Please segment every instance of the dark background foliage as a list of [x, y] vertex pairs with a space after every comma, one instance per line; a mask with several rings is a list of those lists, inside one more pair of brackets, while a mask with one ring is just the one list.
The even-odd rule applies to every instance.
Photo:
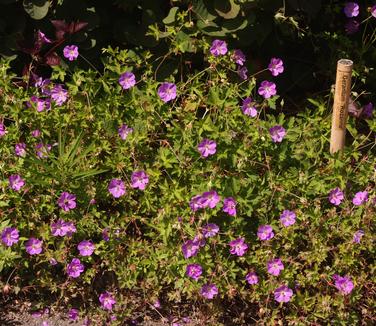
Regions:
[[[374, 91], [370, 85], [376, 85], [374, 78], [369, 80], [369, 69], [376, 58], [375, 47], [362, 37], [362, 30], [376, 26], [373, 21], [361, 25], [360, 31], [353, 35], [346, 35], [344, 27], [347, 19], [343, 12], [344, 1], [298, 0], [153, 0], [54, 0], [0, 0], [0, 53], [4, 56], [18, 55], [17, 59], [13, 62], [14, 69], [19, 73], [29, 70], [32, 56], [33, 69], [37, 64], [43, 67], [53, 64], [59, 64], [63, 46], [70, 44], [78, 44], [82, 55], [98, 68], [102, 67], [100, 59], [101, 49], [110, 45], [130, 49], [134, 48], [149, 49], [156, 56], [164, 56], [170, 48], [171, 38], [165, 36], [167, 27], [178, 26], [179, 31], [174, 40], [180, 45], [175, 58], [165, 61], [158, 77], [162, 79], [176, 69], [187, 65], [191, 68], [202, 68], [202, 50], [197, 44], [197, 40], [204, 38], [224, 38], [229, 42], [231, 47], [240, 48], [247, 54], [249, 72], [257, 71], [266, 66], [271, 57], [278, 56], [284, 59], [287, 69], [279, 84], [280, 92], [292, 103], [319, 91], [327, 91], [333, 82], [336, 59], [343, 57], [354, 59], [361, 84], [359, 88], [363, 89], [368, 78], [367, 91]], [[36, 30], [42, 31], [49, 38], [58, 42], [35, 49]], [[369, 1], [358, 1], [361, 7], [361, 13], [357, 18], [359, 22], [368, 16], [367, 8], [374, 4]], [[64, 35], [64, 27], [61, 22], [66, 22]], [[87, 65], [82, 59], [80, 64]], [[54, 21], [60, 21], [59, 27]]]
[[[34, 54], [34, 63], [47, 64], [58, 64], [63, 47], [68, 44], [77, 44], [82, 54], [97, 67], [101, 67], [99, 56], [101, 49], [109, 45], [124, 48], [143, 48], [151, 50], [156, 56], [162, 56], [168, 51], [171, 40], [162, 36], [158, 40], [150, 33], [150, 26], [154, 26], [163, 33], [166, 27], [178, 24], [177, 14], [186, 12], [185, 24], [180, 27], [177, 39], [182, 45], [177, 56], [181, 56], [180, 60], [170, 60], [164, 63], [168, 72], [172, 71], [179, 62], [188, 62], [199, 68], [202, 62], [201, 48], [194, 46], [197, 40], [204, 37], [225, 38], [232, 47], [241, 48], [248, 56], [250, 72], [257, 71], [266, 65], [272, 56], [278, 56], [284, 59], [287, 68], [286, 73], [280, 83], [281, 91], [295, 98], [308, 92], [322, 91], [332, 83], [336, 60], [341, 57], [353, 58], [362, 75], [376, 56], [375, 48], [371, 46], [366, 49], [361, 31], [348, 37], [345, 33], [344, 26], [347, 19], [343, 13], [344, 1], [276, 0], [194, 0], [190, 1], [142, 0], [59, 0], [55, 1], [43, 0], [0, 0], [0, 53], [6, 56], [19, 55], [13, 64], [15, 69], [20, 73], [30, 61], [30, 51], [25, 55], [25, 48], [32, 49], [36, 31], [40, 30], [51, 39], [56, 39], [56, 26], [51, 21], [64, 21], [68, 24], [77, 22], [86, 23], [84, 28], [65, 34], [58, 44], [44, 47]], [[366, 1], [358, 1], [361, 6], [360, 20], [369, 15], [366, 7], [374, 4]]]

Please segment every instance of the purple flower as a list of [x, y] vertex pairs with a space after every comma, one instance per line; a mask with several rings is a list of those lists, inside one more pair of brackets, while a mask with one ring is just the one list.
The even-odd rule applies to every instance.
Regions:
[[352, 201], [352, 202], [354, 205], [359, 206], [363, 204], [368, 201], [368, 192], [366, 191], [360, 191], [362, 192], [357, 192], [354, 197]]
[[43, 316], [44, 312], [43, 310], [39, 310], [32, 312], [31, 315], [33, 318], [39, 318]]
[[197, 264], [188, 264], [186, 268], [186, 275], [197, 281], [201, 275], [202, 273], [202, 269], [201, 265]]
[[79, 277], [82, 272], [84, 272], [84, 266], [80, 261], [78, 258], [73, 258], [71, 262], [68, 264], [67, 269], [67, 273], [69, 277], [75, 278]]
[[286, 227], [291, 226], [291, 225], [295, 224], [296, 220], [296, 214], [292, 211], [288, 210], [284, 210], [280, 216], [280, 220], [282, 224]]
[[60, 219], [59, 219], [55, 222], [51, 223], [51, 232], [53, 236], [65, 236], [67, 232], [66, 228], [66, 224], [64, 220]]
[[37, 138], [41, 136], [41, 131], [37, 129], [36, 129], [32, 131], [31, 134], [32, 137]]
[[202, 195], [202, 206], [205, 207], [213, 208], [217, 205], [220, 200], [220, 198], [216, 191], [212, 190], [213, 191], [204, 192]]
[[196, 256], [198, 252], [200, 247], [198, 241], [188, 240], [182, 245], [181, 249], [182, 247], [183, 256], [187, 259], [193, 256]]
[[230, 253], [234, 255], [241, 256], [243, 256], [246, 252], [248, 249], [248, 245], [243, 241], [245, 241], [244, 238], [240, 238], [233, 240], [229, 243], [230, 249]]
[[353, 19], [351, 19], [347, 21], [345, 25], [345, 32], [350, 35], [354, 34], [359, 30], [359, 26], [360, 26], [359, 22]]
[[221, 55], [225, 55], [227, 52], [227, 43], [224, 41], [216, 39], [216, 40], [213, 41], [211, 46], [210, 49], [210, 53], [214, 56], [216, 57]]
[[203, 227], [202, 232], [203, 236], [206, 238], [212, 237], [218, 234], [219, 230], [219, 226], [213, 223], [209, 223]]
[[79, 251], [81, 256], [91, 256], [95, 249], [95, 245], [90, 241], [84, 240], [79, 243], [77, 247]]
[[246, 60], [244, 53], [241, 50], [237, 49], [233, 52], [232, 58], [235, 62], [237, 64], [241, 66], [243, 66]]
[[41, 86], [43, 82], [43, 78], [33, 73], [32, 72], [32, 76], [31, 74], [34, 83], [34, 87], [39, 87]]
[[49, 261], [50, 265], [54, 266], [58, 264], [57, 260], [54, 258], [50, 258]]
[[268, 64], [268, 69], [270, 70], [272, 75], [274, 76], [278, 76], [280, 74], [284, 71], [283, 61], [279, 58], [272, 58], [269, 65]]
[[68, 91], [63, 88], [62, 85], [58, 84], [59, 85], [55, 85], [51, 91], [51, 99], [55, 101], [56, 105], [60, 106], [65, 103], [68, 97]]
[[329, 194], [329, 202], [336, 206], [340, 205], [340, 204], [344, 198], [344, 195], [342, 191], [337, 187], [337, 188], [332, 189]]
[[354, 285], [350, 278], [346, 276], [343, 277], [339, 275], [335, 274], [334, 276], [333, 274], [333, 279], [335, 282], [335, 286], [339, 291], [341, 294], [345, 295], [350, 294], [354, 287]]
[[249, 272], [246, 276], [246, 278], [245, 276], [247, 282], [251, 285], [256, 284], [259, 282], [257, 274], [253, 272]]
[[70, 320], [75, 321], [77, 320], [79, 313], [79, 311], [77, 309], [71, 308], [68, 313], [68, 316]]
[[9, 176], [9, 184], [12, 190], [19, 191], [25, 184], [25, 180], [19, 175], [13, 175]]
[[10, 247], [14, 244], [16, 244], [19, 240], [19, 233], [17, 229], [12, 227], [8, 227], [4, 229], [1, 234], [1, 239], [4, 244], [9, 247]]
[[51, 101], [48, 97], [48, 99], [38, 98], [38, 97], [34, 95], [30, 97], [30, 101], [26, 103], [28, 107], [31, 107], [33, 102], [34, 104], [35, 102], [35, 106], [38, 112], [41, 112], [45, 110], [49, 110], [51, 105]]
[[286, 134], [286, 130], [281, 126], [280, 125], [276, 125], [269, 129], [269, 132], [271, 136], [273, 142], [277, 143], [278, 142], [282, 142], [282, 141]]
[[76, 196], [67, 192], [62, 192], [57, 202], [59, 207], [63, 209], [63, 210], [67, 212], [68, 211], [75, 208], [76, 206]]
[[120, 179], [112, 179], [109, 184], [108, 189], [108, 191], [114, 196], [112, 197], [118, 198], [122, 196], [126, 193], [125, 186], [124, 182]]
[[274, 291], [274, 297], [277, 302], [281, 303], [290, 301], [292, 296], [293, 296], [293, 291], [289, 288], [287, 286], [283, 285], [284, 286], [281, 286]]
[[38, 29], [37, 38], [40, 43], [52, 43], [52, 41], [46, 37], [44, 33], [39, 30]]
[[113, 306], [114, 305], [116, 304], [116, 300], [115, 299], [112, 295], [112, 294], [106, 291], [106, 292], [100, 294], [99, 299], [102, 308], [108, 310], [112, 310]]
[[364, 235], [365, 234], [363, 230], [359, 229], [361, 230], [356, 231], [353, 236], [353, 242], [356, 243], [360, 243], [361, 239]]
[[36, 108], [38, 112], [41, 112], [45, 110], [45, 101], [44, 99], [36, 98]]
[[237, 73], [240, 78], [244, 80], [246, 80], [248, 77], [248, 69], [245, 67], [238, 67]]
[[122, 87], [125, 90], [133, 87], [136, 83], [135, 75], [131, 72], [126, 72], [122, 74], [121, 74], [119, 79], [118, 81], [119, 83]]
[[6, 133], [7, 132], [6, 129], [5, 125], [1, 122], [0, 123], [0, 137], [3, 137]]
[[31, 255], [36, 255], [41, 253], [42, 251], [42, 249], [43, 241], [35, 238], [31, 238], [25, 243], [26, 251], [26, 252], [30, 254]]
[[231, 216], [236, 216], [236, 208], [237, 202], [231, 197], [229, 197], [224, 199], [223, 211], [227, 213]]
[[376, 5], [375, 5], [371, 7], [370, 12], [371, 10], [371, 14], [375, 19], [376, 17]]
[[199, 247], [204, 247], [206, 244], [205, 237], [201, 234], [199, 234], [195, 236], [193, 240], [193, 241], [197, 243]]
[[26, 154], [26, 144], [24, 143], [17, 143], [15, 146], [15, 154], [20, 157], [24, 157]]
[[131, 184], [132, 188], [143, 190], [144, 190], [149, 181], [148, 175], [142, 170], [138, 171], [134, 171], [131, 176]]
[[275, 83], [271, 82], [264, 80], [266, 81], [261, 82], [261, 84], [258, 90], [258, 94], [262, 96], [266, 99], [267, 99], [275, 95], [276, 95], [277, 91], [276, 92], [276, 87]]
[[244, 99], [242, 103], [242, 110], [243, 114], [247, 115], [248, 116], [253, 117], [257, 116], [257, 112], [256, 108], [255, 103], [250, 97], [248, 97]]
[[110, 238], [109, 235], [108, 228], [105, 228], [102, 232], [102, 239], [107, 242], [107, 240], [108, 242]]
[[213, 284], [208, 283], [204, 285], [201, 288], [200, 292], [203, 297], [207, 299], [213, 299], [218, 293], [218, 288]]
[[39, 158], [46, 158], [48, 157], [48, 153], [51, 149], [53, 147], [49, 144], [47, 144], [39, 143], [35, 145], [36, 153]]
[[364, 117], [369, 119], [372, 118], [374, 107], [372, 103], [371, 102], [369, 103], [363, 107], [362, 114]]
[[79, 55], [78, 48], [76, 45], [68, 45], [64, 47], [63, 52], [64, 57], [68, 59], [69, 61], [73, 61], [73, 60], [77, 59], [78, 55]]
[[205, 158], [216, 153], [216, 147], [217, 145], [215, 141], [207, 139], [203, 139], [198, 146], [198, 151], [200, 152], [201, 156]]
[[195, 195], [195, 196], [191, 198], [189, 205], [190, 205], [191, 210], [195, 212], [196, 211], [199, 209], [204, 208], [202, 204], [203, 199], [201, 195]]
[[41, 88], [42, 94], [49, 96], [50, 94], [49, 85], [51, 84], [51, 80], [47, 78], [48, 79], [43, 79], [42, 77], [38, 77], [35, 73], [33, 77], [35, 81], [34, 86], [34, 87], [38, 87]]
[[66, 234], [69, 237], [70, 236], [77, 231], [75, 226], [73, 222], [71, 221], [69, 221], [64, 223], [64, 227]]
[[125, 140], [130, 133], [133, 132], [133, 129], [129, 127], [125, 124], [122, 124], [120, 128], [118, 130], [118, 134], [122, 140]]
[[344, 10], [344, 14], [345, 12], [346, 17], [350, 18], [355, 17], [359, 15], [359, 5], [357, 3], [353, 2], [347, 2], [345, 5]]
[[176, 85], [173, 83], [166, 82], [162, 83], [158, 89], [158, 94], [162, 101], [166, 103], [167, 102], [176, 98]]
[[264, 240], [263, 241], [272, 239], [274, 237], [274, 233], [272, 227], [269, 225], [260, 225], [258, 229], [257, 235], [260, 240]]
[[154, 303], [152, 304], [154, 308], [160, 309], [162, 305], [161, 304], [161, 303], [159, 299], [156, 299]]
[[277, 258], [275, 259], [273, 259], [267, 262], [267, 270], [269, 274], [276, 276], [278, 276], [280, 273], [284, 268], [284, 266], [281, 260], [282, 259]]

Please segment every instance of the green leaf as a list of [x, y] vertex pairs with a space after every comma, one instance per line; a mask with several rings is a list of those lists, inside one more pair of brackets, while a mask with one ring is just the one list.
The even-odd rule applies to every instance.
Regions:
[[222, 25], [224, 30], [229, 32], [233, 32], [244, 29], [248, 24], [248, 20], [245, 19], [241, 17], [237, 17], [237, 18], [229, 20], [226, 20]]
[[176, 40], [178, 44], [179, 48], [180, 51], [184, 53], [187, 52], [194, 52], [195, 50], [196, 49], [192, 40], [191, 37], [182, 31], [179, 31], [176, 36]]
[[203, 0], [194, 0], [192, 3], [192, 7], [194, 12], [196, 13], [198, 21], [202, 21], [206, 24], [207, 24], [217, 18], [217, 16], [209, 12]]
[[167, 25], [172, 24], [175, 22], [177, 11], [178, 13], [179, 7], [172, 7], [169, 12], [167, 16], [163, 19], [163, 23]]
[[73, 174], [72, 175], [73, 178], [82, 179], [91, 176], [97, 175], [109, 171], [108, 169], [100, 169], [102, 170], [92, 169], [94, 170], [89, 170], [81, 172], [80, 172]]
[[83, 135], [83, 131], [81, 131], [79, 135], [75, 140], [67, 151], [63, 156], [63, 161], [67, 163], [69, 163], [75, 157], [79, 147], [81, 139], [82, 139]]
[[238, 15], [240, 11], [240, 7], [237, 3], [236, 5], [233, 0], [214, 0], [214, 8], [217, 13], [222, 17], [226, 19], [232, 19], [238, 16]]
[[28, 0], [24, 0], [23, 3], [24, 10], [28, 13], [30, 17], [36, 20], [40, 20], [44, 18], [47, 14], [49, 9], [50, 3], [50, 1], [46, 0], [47, 1]]

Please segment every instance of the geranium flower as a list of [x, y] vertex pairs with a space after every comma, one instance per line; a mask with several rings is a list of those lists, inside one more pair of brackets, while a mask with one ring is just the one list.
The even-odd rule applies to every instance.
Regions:
[[119, 80], [118, 80], [120, 85], [121, 85], [124, 90], [132, 88], [136, 83], [135, 75], [131, 72], [126, 72], [122, 74], [121, 73]]
[[201, 265], [197, 264], [188, 264], [186, 268], [186, 275], [191, 278], [195, 280], [198, 280], [202, 273], [202, 269]]
[[75, 278], [79, 277], [82, 272], [84, 272], [84, 266], [78, 258], [73, 258], [71, 262], [68, 264], [67, 269], [67, 273], [69, 277]]
[[1, 235], [1, 239], [4, 244], [9, 247], [10, 247], [14, 244], [16, 244], [19, 240], [19, 233], [17, 229], [13, 227], [7, 227], [2, 231]]
[[216, 57], [221, 55], [225, 55], [227, 52], [227, 43], [224, 41], [216, 39], [216, 40], [213, 41], [210, 48], [210, 52], [212, 55]]
[[272, 58], [268, 66], [269, 71], [271, 71], [271, 73], [273, 76], [277, 76], [283, 72], [284, 70], [283, 61], [279, 58]]
[[207, 139], [203, 139], [198, 146], [198, 151], [200, 152], [201, 156], [205, 158], [209, 156], [214, 155], [216, 152], [216, 147], [217, 145], [215, 141]]
[[208, 283], [204, 285], [203, 285], [200, 291], [201, 294], [204, 298], [209, 299], [213, 299], [218, 293], [218, 289], [215, 284], [212, 284]]
[[120, 179], [112, 179], [109, 184], [108, 189], [108, 191], [114, 196], [112, 197], [118, 198], [122, 196], [126, 193], [125, 186], [124, 182]]
[[58, 202], [58, 206], [67, 212], [68, 211], [75, 208], [76, 206], [76, 196], [67, 192], [62, 192], [57, 202]]
[[281, 303], [290, 301], [293, 295], [293, 291], [289, 288], [287, 286], [283, 285], [275, 290], [274, 293], [274, 297], [277, 302]]
[[275, 95], [276, 95], [277, 92], [275, 83], [271, 82], [264, 80], [266, 81], [261, 82], [261, 84], [258, 90], [258, 94], [262, 96], [266, 99], [267, 99]]
[[25, 244], [26, 252], [30, 254], [31, 255], [36, 255], [41, 253], [42, 251], [42, 249], [43, 241], [35, 238], [30, 238]]
[[100, 294], [99, 298], [100, 304], [101, 302], [101, 307], [106, 310], [112, 310], [113, 306], [116, 304], [116, 300], [115, 299], [112, 295], [112, 294], [106, 291], [106, 292]]
[[173, 83], [165, 82], [161, 84], [161, 85], [158, 89], [158, 94], [162, 101], [166, 103], [176, 98], [177, 94], [176, 93], [176, 85]]
[[73, 60], [77, 59], [77, 58], [79, 54], [78, 50], [78, 46], [74, 45], [68, 45], [64, 47], [63, 52], [64, 57], [68, 59], [69, 61], [73, 61]]

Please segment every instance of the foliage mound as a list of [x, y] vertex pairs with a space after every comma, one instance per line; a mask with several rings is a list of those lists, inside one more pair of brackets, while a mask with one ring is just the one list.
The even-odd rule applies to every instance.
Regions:
[[11, 294], [29, 290], [54, 292], [67, 306], [83, 310], [87, 306], [98, 307], [104, 319], [116, 313], [115, 325], [131, 317], [134, 307], [129, 301], [129, 293], [137, 294], [158, 310], [158, 298], [166, 305], [189, 300], [214, 309], [223, 300], [237, 300], [252, 311], [245, 322], [251, 324], [256, 321], [271, 324], [281, 320], [296, 325], [326, 322], [356, 324], [373, 320], [372, 301], [374, 297], [373, 226], [375, 211], [375, 119], [369, 114], [350, 118], [348, 143], [343, 155], [328, 155], [330, 124], [330, 94], [324, 99], [310, 100], [307, 108], [295, 116], [286, 115], [275, 83], [284, 63], [277, 58], [268, 70], [244, 80], [238, 74], [240, 53], [226, 48], [225, 42], [204, 43], [206, 68], [191, 75], [172, 74], [162, 83], [155, 79], [154, 58], [146, 51], [138, 55], [134, 52], [108, 48], [103, 57], [104, 72], [79, 69], [70, 63], [66, 68], [55, 66], [49, 80], [30, 74], [21, 80], [11, 73], [8, 61], [2, 61], [0, 84], [1, 226], [2, 242], [0, 254], [1, 283]]

